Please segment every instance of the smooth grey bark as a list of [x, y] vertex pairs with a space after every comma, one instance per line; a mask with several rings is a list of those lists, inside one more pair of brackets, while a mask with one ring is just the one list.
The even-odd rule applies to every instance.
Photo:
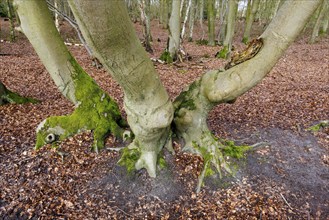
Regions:
[[322, 25], [320, 29], [320, 33], [323, 34], [327, 34], [328, 30], [329, 18], [329, 4], [327, 4], [327, 12], [325, 14]]
[[184, 21], [182, 27], [181, 33], [181, 37], [182, 41], [184, 39], [186, 24], [188, 18], [190, 14], [190, 10], [192, 3], [192, 1], [195, 1], [193, 0], [189, 0], [188, 3], [186, 10], [185, 16], [184, 17]]
[[212, 162], [218, 169], [220, 166], [229, 172], [222, 154], [218, 149], [223, 147], [212, 136], [206, 121], [207, 116], [210, 110], [216, 105], [234, 100], [259, 83], [270, 71], [286, 50], [302, 30], [313, 13], [320, 4], [320, 0], [309, 1], [305, 0], [301, 1], [287, 0], [264, 32], [259, 38], [263, 40], [263, 45], [260, 51], [252, 58], [223, 72], [218, 70], [209, 71], [198, 80], [189, 86], [174, 102], [175, 112], [174, 122], [177, 134], [184, 139], [185, 143], [183, 150], [202, 154], [195, 146], [204, 147], [208, 147], [208, 152], [212, 157]]
[[178, 52], [180, 48], [180, 29], [181, 31], [180, 22], [181, 18], [180, 13], [180, 5], [181, 1], [179, 0], [176, 0], [172, 1], [172, 9], [170, 18], [169, 23], [169, 42], [168, 47], [167, 49], [174, 61], [178, 59]]
[[207, 9], [208, 29], [208, 45], [213, 46], [215, 46], [215, 0], [207, 0]]
[[255, 15], [257, 12], [257, 11], [259, 4], [260, 0], [253, 0], [251, 4], [251, 0], [249, 0], [248, 5], [250, 4], [250, 11], [247, 12], [246, 23], [243, 36], [242, 42], [246, 44], [249, 42], [251, 29], [252, 25], [254, 21]]
[[46, 119], [40, 123], [37, 129], [37, 139], [35, 148], [38, 149], [48, 143], [54, 143], [65, 139], [70, 136], [85, 130], [92, 130], [94, 137], [93, 149], [97, 152], [100, 149], [104, 147], [104, 140], [111, 131], [116, 137], [121, 138], [123, 131], [120, 126], [124, 124], [117, 104], [103, 91], [99, 87], [95, 82], [80, 66], [72, 56], [66, 47], [57, 30], [54, 23], [49, 10], [48, 10], [46, 1], [32, 0], [15, 0], [18, 14], [21, 20], [21, 27], [24, 33], [27, 37], [61, 93], [75, 105], [75, 110], [71, 115], [63, 116], [53, 116]]
[[10, 22], [10, 41], [13, 42], [16, 40], [15, 25], [15, 20], [14, 22], [15, 17], [15, 13], [13, 5], [12, 0], [7, 0], [8, 14], [8, 15]]
[[222, 0], [221, 2], [220, 11], [219, 29], [217, 39], [219, 43], [223, 43], [225, 36], [226, 30], [227, 18], [226, 13], [227, 15], [227, 2], [226, 0]]
[[223, 48], [219, 53], [218, 57], [221, 58], [226, 58], [226, 59], [230, 57], [230, 55], [232, 47], [233, 38], [235, 29], [235, 23], [238, 6], [238, 1], [236, 0], [228, 0], [228, 11], [227, 18], [226, 33], [225, 38], [223, 44]]
[[188, 40], [189, 42], [193, 41], [193, 34], [195, 19], [197, 4], [197, 0], [192, 0], [191, 2], [191, 6], [189, 20], [189, 33]]
[[199, 3], [199, 18], [200, 28], [202, 32], [201, 39], [202, 41], [204, 38], [205, 33], [204, 31], [203, 24], [204, 8], [204, 0], [200, 0]]
[[320, 27], [324, 16], [327, 9], [327, 4], [328, 4], [326, 0], [322, 0], [322, 2], [320, 6], [319, 7], [320, 10], [313, 28], [312, 34], [310, 39], [310, 43], [312, 44], [315, 43], [316, 38], [319, 36]]
[[124, 93], [124, 105], [127, 115], [128, 122], [135, 136], [133, 143], [129, 145], [128, 149], [137, 149], [141, 154], [135, 165], [136, 169], [146, 168], [151, 177], [156, 177], [156, 165], [158, 155], [165, 145], [170, 149], [170, 126], [173, 116], [173, 107], [168, 95], [161, 82], [152, 62], [139, 41], [128, 15], [126, 7], [123, 1], [99, 1], [69, 0], [69, 3], [85, 39], [95, 52], [95, 56], [104, 64], [104, 66], [123, 89]]
[[150, 0], [138, 0], [138, 4], [141, 16], [141, 21], [143, 26], [144, 38], [144, 45], [146, 49], [146, 51], [151, 52], [153, 52], [151, 45], [152, 39], [150, 27]]

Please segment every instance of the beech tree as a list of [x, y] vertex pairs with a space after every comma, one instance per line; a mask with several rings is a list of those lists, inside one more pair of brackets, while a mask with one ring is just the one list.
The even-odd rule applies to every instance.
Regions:
[[169, 37], [167, 47], [165, 51], [161, 56], [160, 59], [168, 63], [170, 63], [181, 58], [179, 53], [181, 41], [180, 39], [181, 27], [181, 15], [180, 10], [181, 0], [175, 0], [173, 1], [172, 2], [172, 8], [170, 17], [169, 22]]
[[247, 13], [246, 18], [246, 23], [243, 36], [242, 42], [246, 44], [249, 42], [251, 29], [253, 22], [254, 22], [254, 18], [258, 8], [260, 0], [249, 0], [248, 3]]
[[[212, 165], [219, 173], [222, 169], [230, 173], [230, 167], [223, 153], [227, 147], [213, 136], [207, 125], [207, 116], [211, 109], [217, 105], [231, 102], [259, 83], [273, 67], [288, 47], [302, 30], [308, 19], [319, 5], [321, 0], [305, 0], [299, 1], [287, 0], [262, 35], [257, 38], [249, 49], [241, 52], [239, 59], [229, 65], [225, 71], [219, 70], [213, 70], [206, 73], [190, 85], [172, 102], [163, 86], [155, 69], [147, 54], [139, 41], [128, 16], [127, 10], [123, 1], [97, 1], [69, 0], [70, 5], [84, 37], [97, 58], [103, 63], [104, 67], [120, 85], [124, 92], [124, 107], [127, 114], [127, 120], [134, 137], [133, 141], [127, 146], [121, 160], [125, 164], [125, 158], [131, 157], [135, 170], [146, 168], [151, 177], [155, 177], [158, 158], [164, 147], [173, 152], [171, 141], [173, 134], [184, 141], [183, 150], [201, 155], [204, 159], [204, 169], [200, 177], [199, 190], [203, 178]], [[71, 116], [50, 117], [40, 124], [38, 131], [37, 148], [48, 142], [53, 142], [58, 134], [62, 139], [71, 134], [70, 130], [79, 131], [84, 128], [94, 130], [94, 139], [99, 139], [99, 133], [104, 135], [104, 131], [111, 131], [117, 134], [122, 134], [121, 119], [116, 105], [79, 66], [64, 46], [52, 21], [46, 13], [46, 5], [43, 1], [33, 0], [17, 0], [18, 11], [22, 21], [22, 28], [57, 85], [64, 95], [76, 104], [76, 109]], [[103, 147], [96, 142], [97, 149]], [[73, 123], [74, 129], [70, 128]]]
[[235, 29], [235, 23], [238, 6], [238, 1], [236, 0], [228, 0], [228, 8], [226, 30], [225, 38], [223, 43], [223, 47], [222, 49], [217, 55], [218, 58], [229, 58], [232, 47], [233, 38]]

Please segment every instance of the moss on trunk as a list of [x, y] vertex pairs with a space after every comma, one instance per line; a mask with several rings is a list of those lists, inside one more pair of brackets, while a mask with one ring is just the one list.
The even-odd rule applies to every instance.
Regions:
[[5, 85], [0, 82], [0, 106], [9, 103], [21, 104], [30, 103], [38, 103], [39, 101], [35, 99], [27, 97], [24, 97], [20, 95], [17, 93], [10, 91]]
[[75, 96], [79, 104], [71, 115], [63, 116], [53, 116], [48, 118], [40, 124], [37, 130], [37, 140], [35, 148], [38, 149], [48, 143], [55, 143], [63, 140], [70, 136], [86, 130], [92, 130], [93, 132], [94, 142], [92, 147], [96, 152], [104, 147], [104, 141], [108, 134], [112, 133], [115, 137], [122, 138], [123, 130], [120, 126], [124, 126], [125, 123], [121, 116], [118, 106], [114, 100], [112, 99], [103, 91], [99, 87], [89, 75], [85, 73], [78, 63], [73, 58], [67, 62], [71, 64], [73, 81], [76, 89]]

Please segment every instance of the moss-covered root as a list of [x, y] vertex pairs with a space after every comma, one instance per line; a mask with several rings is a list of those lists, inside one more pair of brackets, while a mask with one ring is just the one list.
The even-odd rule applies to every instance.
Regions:
[[104, 141], [108, 134], [112, 133], [116, 138], [122, 138], [123, 130], [120, 126], [123, 121], [120, 115], [119, 109], [115, 102], [108, 97], [104, 92], [101, 98], [103, 101], [96, 102], [86, 100], [81, 103], [74, 111], [71, 115], [65, 116], [57, 116], [49, 117], [40, 124], [37, 129], [37, 139], [35, 149], [38, 149], [48, 143], [55, 144], [58, 142], [62, 141], [68, 137], [83, 131], [86, 130], [92, 130], [94, 139], [92, 149], [97, 152], [104, 147]]
[[[134, 141], [127, 147], [130, 149], [134, 149], [138, 151], [139, 155], [134, 165], [136, 170], [139, 170], [145, 168], [150, 176], [151, 177], [156, 178], [156, 172], [159, 154], [165, 146], [169, 151], [173, 152], [173, 149], [171, 143], [170, 128], [169, 130], [169, 126], [167, 129], [162, 129], [161, 134], [159, 134], [159, 129], [153, 136], [151, 132], [148, 137], [139, 138], [135, 137]], [[129, 167], [129, 163], [125, 165], [125, 160], [124, 162], [123, 157], [120, 161], [122, 165]]]
[[232, 167], [230, 164], [230, 158], [240, 159], [244, 157], [246, 151], [250, 150], [253, 147], [249, 146], [236, 146], [234, 142], [230, 141], [220, 140], [216, 138], [209, 132], [204, 132], [199, 141], [194, 142], [193, 146], [195, 151], [200, 155], [201, 155], [204, 161], [204, 167], [198, 179], [198, 182], [196, 190], [197, 193], [200, 192], [205, 177], [215, 174], [216, 171], [221, 178], [223, 171], [230, 175], [233, 175]]
[[316, 132], [322, 129], [322, 128], [329, 127], [329, 120], [322, 120], [324, 121], [320, 121], [319, 123], [312, 126], [306, 129], [309, 131]]
[[8, 89], [0, 82], [0, 106], [9, 103], [23, 104], [28, 103], [38, 103], [39, 101], [35, 99], [26, 97], [23, 97], [18, 94], [13, 92]]

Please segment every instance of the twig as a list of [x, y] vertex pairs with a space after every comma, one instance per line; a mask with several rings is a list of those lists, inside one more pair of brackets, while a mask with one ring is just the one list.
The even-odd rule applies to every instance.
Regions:
[[106, 148], [106, 150], [119, 152], [120, 151], [126, 147], [118, 147], [116, 148]]
[[76, 31], [81, 42], [85, 47], [88, 53], [88, 54], [92, 56], [92, 52], [82, 35], [77, 23], [77, 22], [70, 18], [70, 17], [63, 13], [59, 10], [52, 4], [48, 1], [47, 0], [47, 4], [50, 10], [58, 14], [64, 18]]
[[288, 206], [292, 211], [293, 209], [287, 201], [284, 196], [280, 193], [280, 195], [284, 201]]
[[269, 143], [267, 142], [260, 142], [256, 143], [252, 145], [251, 144], [252, 149], [255, 149], [259, 148], [269, 145]]
[[117, 209], [118, 210], [125, 214], [126, 215], [130, 217], [136, 217], [133, 215], [131, 215], [126, 212], [118, 207], [116, 207]]

